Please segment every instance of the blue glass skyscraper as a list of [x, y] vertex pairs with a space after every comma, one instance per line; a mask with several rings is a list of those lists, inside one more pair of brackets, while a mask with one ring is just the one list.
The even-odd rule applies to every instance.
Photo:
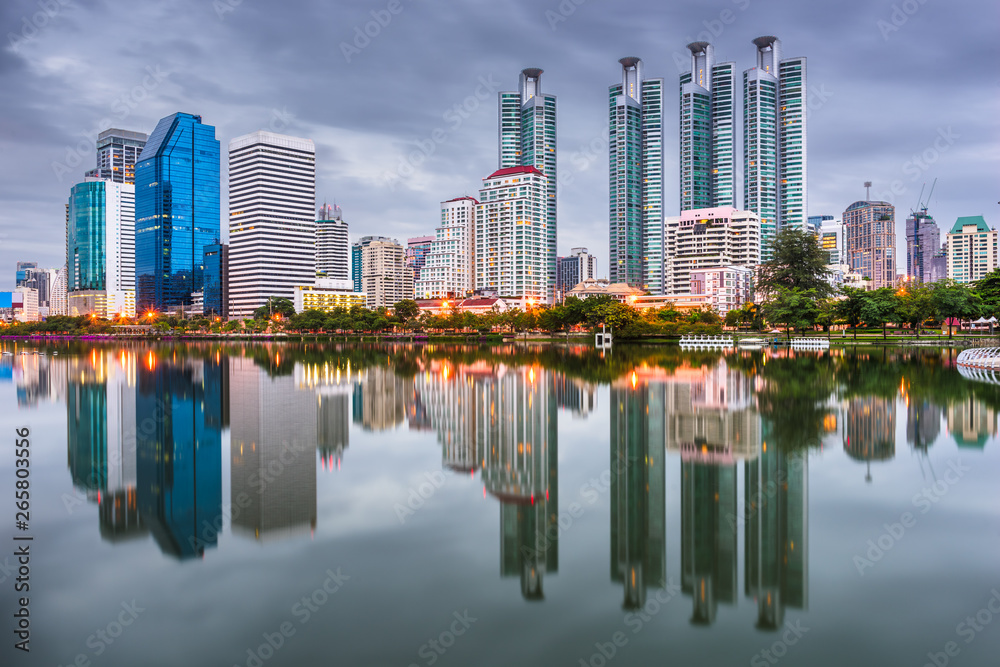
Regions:
[[150, 308], [163, 311], [176, 311], [191, 304], [191, 294], [204, 288], [204, 248], [220, 237], [220, 145], [213, 126], [202, 124], [200, 116], [177, 112], [160, 120], [145, 146], [136, 167], [136, 305], [139, 312]]

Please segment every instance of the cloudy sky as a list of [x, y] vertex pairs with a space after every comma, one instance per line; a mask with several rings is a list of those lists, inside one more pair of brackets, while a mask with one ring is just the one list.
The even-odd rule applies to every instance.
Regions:
[[97, 132], [112, 126], [150, 133], [159, 118], [177, 111], [196, 113], [216, 128], [224, 155], [229, 139], [261, 128], [313, 139], [317, 148], [317, 198], [341, 204], [354, 236], [374, 233], [404, 238], [433, 233], [441, 200], [476, 192], [497, 162], [497, 90], [516, 90], [518, 73], [525, 67], [543, 68], [542, 89], [558, 96], [559, 252], [586, 245], [599, 257], [599, 274], [607, 272], [607, 87], [620, 79], [620, 56], [643, 57], [647, 75], [667, 80], [666, 213], [677, 214], [677, 81], [689, 41], [712, 41], [719, 61], [734, 60], [739, 72], [753, 65], [752, 38], [772, 33], [782, 40], [785, 57], [807, 56], [811, 107], [808, 129], [809, 213], [839, 216], [848, 204], [864, 197], [863, 181], [873, 180], [872, 196], [895, 203], [901, 271], [905, 266], [904, 217], [917, 203], [923, 183], [939, 179], [928, 208], [944, 228], [963, 215], [984, 215], [991, 226], [1000, 225], [1000, 41], [1000, 10], [994, 0], [843, 0], [835, 4], [780, 0], [638, 1], [626, 4], [604, 0], [469, 0], [442, 4], [412, 0], [281, 0], [174, 0], [162, 3], [78, 0], [7, 0], [0, 4], [3, 43], [0, 49], [0, 290], [12, 287], [15, 261], [32, 259], [47, 267], [64, 264], [64, 207], [69, 189], [93, 163]]

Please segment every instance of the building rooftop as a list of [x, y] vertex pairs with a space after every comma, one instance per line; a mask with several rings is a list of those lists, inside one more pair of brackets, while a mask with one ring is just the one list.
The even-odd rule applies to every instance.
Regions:
[[974, 225], [977, 227], [977, 231], [982, 232], [986, 232], [991, 231], [983, 216], [966, 216], [958, 218], [950, 233], [957, 234], [962, 233], [965, 226]]
[[497, 178], [510, 175], [536, 173], [534, 174], [545, 175], [536, 168], [532, 166], [519, 166], [515, 167], [505, 168], [496, 171], [485, 179], [486, 180]]

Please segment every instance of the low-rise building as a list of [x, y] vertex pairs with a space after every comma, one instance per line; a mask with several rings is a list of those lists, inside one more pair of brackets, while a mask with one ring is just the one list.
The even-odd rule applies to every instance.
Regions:
[[366, 294], [362, 292], [355, 292], [353, 288], [354, 284], [352, 280], [346, 279], [317, 279], [313, 285], [296, 286], [294, 290], [293, 303], [296, 312], [313, 309], [330, 312], [339, 307], [350, 308], [356, 305], [366, 307]]
[[706, 296], [709, 300], [703, 304], [712, 308], [721, 316], [725, 317], [729, 310], [735, 309], [753, 300], [753, 281], [754, 269], [746, 267], [727, 266], [692, 270], [690, 274], [690, 296]]
[[566, 293], [566, 297], [575, 297], [583, 299], [599, 296], [611, 296], [623, 303], [630, 302], [645, 294], [643, 290], [624, 283], [610, 283], [606, 280], [599, 279], [583, 280]]

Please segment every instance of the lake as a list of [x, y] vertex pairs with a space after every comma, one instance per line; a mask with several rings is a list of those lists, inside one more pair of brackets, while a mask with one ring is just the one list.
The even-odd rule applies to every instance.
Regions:
[[[51, 344], [2, 340], [0, 362], [0, 426], [9, 445], [0, 461], [0, 491], [9, 516], [0, 571], [7, 642], [4, 665], [529, 665], [995, 665], [1000, 651], [1000, 451], [997, 440], [1000, 387], [964, 378], [954, 366], [955, 351], [873, 347], [819, 352], [765, 351], [682, 352], [675, 347], [519, 345], [71, 342]], [[28, 596], [30, 654], [13, 649], [21, 596]], [[17, 480], [28, 479], [29, 520], [18, 529], [14, 496]], [[17, 547], [30, 549], [30, 590], [17, 593]], [[17, 429], [28, 442], [30, 475], [18, 477]]]

